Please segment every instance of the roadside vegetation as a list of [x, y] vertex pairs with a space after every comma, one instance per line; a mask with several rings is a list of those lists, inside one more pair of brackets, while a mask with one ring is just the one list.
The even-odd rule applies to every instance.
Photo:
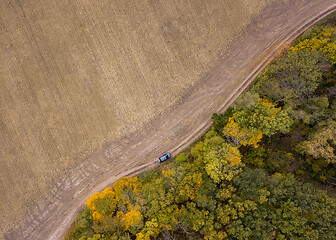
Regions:
[[101, 193], [96, 193], [87, 200], [86, 208], [81, 211], [67, 234], [66, 239], [94, 240], [99, 239], [224, 239], [334, 239], [336, 235], [336, 205], [335, 196], [336, 174], [336, 30], [333, 26], [320, 25], [313, 28], [303, 35], [284, 53], [263, 71], [249, 90], [242, 94], [224, 114], [212, 114], [213, 125], [202, 141], [198, 142], [189, 150], [177, 156], [173, 162], [165, 165], [158, 171], [151, 171], [141, 176], [121, 179]]

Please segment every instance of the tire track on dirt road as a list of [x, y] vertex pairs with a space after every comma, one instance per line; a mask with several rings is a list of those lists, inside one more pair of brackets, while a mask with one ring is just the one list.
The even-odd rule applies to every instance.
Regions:
[[203, 134], [211, 126], [210, 117], [213, 112], [223, 112], [235, 99], [274, 58], [283, 44], [293, 41], [300, 34], [309, 27], [332, 12], [336, 9], [336, 0], [291, 0], [284, 4], [277, 3], [270, 6], [250, 24], [246, 31], [239, 36], [229, 46], [223, 55], [218, 65], [205, 75], [193, 88], [189, 89], [183, 98], [174, 106], [139, 130], [105, 146], [102, 151], [94, 153], [74, 169], [68, 173], [66, 177], [52, 188], [50, 194], [33, 209], [22, 224], [14, 228], [5, 235], [5, 239], [27, 239], [31, 240], [62, 239], [63, 235], [74, 219], [78, 210], [90, 195], [112, 184], [117, 179], [126, 175], [131, 176], [156, 166], [156, 157], [168, 151], [175, 155], [183, 150]]

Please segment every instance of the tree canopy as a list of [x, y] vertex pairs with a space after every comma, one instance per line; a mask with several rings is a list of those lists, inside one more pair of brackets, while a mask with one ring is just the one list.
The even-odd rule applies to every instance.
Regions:
[[323, 67], [327, 64], [324, 60], [323, 56], [320, 52], [304, 51], [293, 51], [285, 54], [285, 56], [281, 58], [266, 69], [259, 78], [254, 88], [261, 96], [266, 97], [272, 101], [277, 103], [282, 101], [286, 103], [296, 101], [301, 102], [313, 93], [321, 82], [322, 80], [322, 73]]

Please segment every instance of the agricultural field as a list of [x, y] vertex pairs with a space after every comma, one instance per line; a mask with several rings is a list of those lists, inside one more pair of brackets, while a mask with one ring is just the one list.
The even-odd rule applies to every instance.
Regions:
[[0, 1], [0, 54], [1, 58], [0, 73], [1, 84], [0, 89], [0, 207], [1, 211], [0, 228], [3, 233], [18, 223], [36, 201], [42, 198], [50, 186], [61, 178], [65, 172], [77, 165], [91, 153], [100, 149], [104, 145], [126, 134], [135, 131], [178, 101], [188, 89], [200, 80], [204, 73], [213, 67], [232, 39], [238, 35], [272, 0], [251, 1], [247, 0], [222, 0], [200, 1], [193, 0], [147, 1], [35, 1]]

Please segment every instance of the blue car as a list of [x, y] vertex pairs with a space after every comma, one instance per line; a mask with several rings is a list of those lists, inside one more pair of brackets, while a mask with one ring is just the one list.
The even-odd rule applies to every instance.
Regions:
[[171, 154], [169, 153], [164, 154], [166, 155], [161, 156], [158, 160], [159, 163], [163, 162], [171, 157]]

